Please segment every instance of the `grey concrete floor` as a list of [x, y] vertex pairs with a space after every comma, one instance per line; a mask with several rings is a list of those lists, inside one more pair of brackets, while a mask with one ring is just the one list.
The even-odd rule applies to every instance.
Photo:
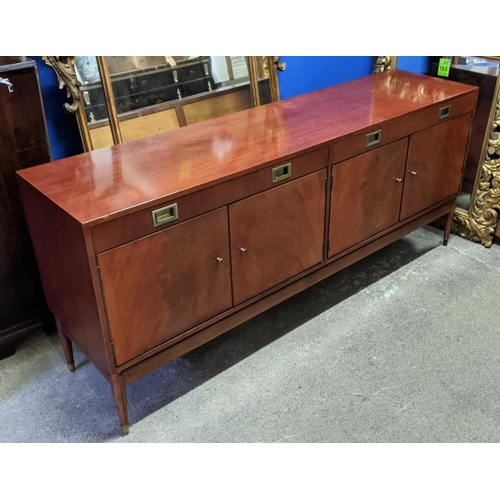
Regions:
[[452, 235], [448, 247], [441, 246], [442, 231], [427, 226], [266, 312], [217, 339], [127, 387], [131, 434], [122, 436], [109, 385], [79, 351], [75, 351], [76, 373], [68, 372], [57, 336], [39, 332], [26, 339], [14, 356], [0, 361], [0, 442], [316, 442], [339, 443], [362, 442], [500, 442], [500, 323], [498, 303], [500, 246], [487, 248]]

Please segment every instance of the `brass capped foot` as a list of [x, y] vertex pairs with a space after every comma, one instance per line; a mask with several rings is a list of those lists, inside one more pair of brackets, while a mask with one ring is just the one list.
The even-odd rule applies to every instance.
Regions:
[[70, 372], [74, 372], [75, 371], [75, 367], [74, 363], [69, 363], [68, 366]]
[[128, 435], [129, 433], [129, 426], [127, 425], [125, 426], [123, 426], [122, 429], [124, 435]]

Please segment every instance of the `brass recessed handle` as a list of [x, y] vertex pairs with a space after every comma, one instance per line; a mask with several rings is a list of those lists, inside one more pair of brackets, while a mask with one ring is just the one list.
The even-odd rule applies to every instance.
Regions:
[[244, 254], [248, 253], [247, 252], [247, 249], [242, 247], [239, 247], [239, 250]]
[[178, 219], [178, 209], [177, 202], [173, 204], [153, 211], [152, 210], [153, 226], [156, 227], [161, 225]]
[[400, 183], [401, 181], [402, 183], [402, 178], [394, 177], [394, 181], [395, 180]]
[[412, 176], [415, 176], [419, 173], [416, 171], [412, 171], [410, 172]]
[[439, 120], [441, 120], [450, 117], [451, 113], [451, 105], [449, 105], [439, 109]]
[[273, 183], [278, 182], [291, 176], [291, 163], [287, 163], [287, 164], [276, 167], [272, 169], [272, 181]]
[[224, 259], [220, 257], [216, 257], [216, 259], [217, 263], [222, 264], [224, 261]]
[[366, 146], [367, 148], [374, 145], [378, 144], [381, 142], [382, 130], [379, 130], [374, 132], [367, 134], [366, 141]]

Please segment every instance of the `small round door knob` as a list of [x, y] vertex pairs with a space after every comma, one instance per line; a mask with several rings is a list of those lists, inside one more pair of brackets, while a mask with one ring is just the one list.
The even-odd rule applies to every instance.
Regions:
[[247, 249], [242, 247], [239, 247], [239, 249], [242, 253], [246, 254], [244, 253], [247, 253]]
[[416, 171], [411, 171], [411, 175], [414, 176], [416, 176], [418, 172]]
[[395, 177], [394, 180], [396, 180], [398, 182], [402, 182], [402, 178], [399, 178]]
[[216, 257], [216, 259], [217, 263], [222, 264], [224, 261], [224, 259], [220, 257]]

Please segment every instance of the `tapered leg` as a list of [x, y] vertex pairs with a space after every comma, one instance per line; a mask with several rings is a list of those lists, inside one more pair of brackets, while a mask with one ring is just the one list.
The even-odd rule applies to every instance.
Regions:
[[68, 367], [71, 372], [75, 371], [74, 361], [73, 354], [73, 350], [71, 340], [66, 336], [62, 327], [57, 317], [55, 320], [58, 334], [60, 339], [65, 356], [67, 361]]
[[127, 406], [126, 393], [126, 389], [124, 379], [122, 375], [116, 375], [111, 377], [111, 386], [120, 422], [124, 435], [127, 435], [129, 432], [129, 427]]
[[448, 241], [451, 229], [451, 227], [455, 211], [456, 203], [456, 201], [452, 209], [448, 215], [446, 221], [444, 233], [443, 244], [445, 246], [447, 246]]

